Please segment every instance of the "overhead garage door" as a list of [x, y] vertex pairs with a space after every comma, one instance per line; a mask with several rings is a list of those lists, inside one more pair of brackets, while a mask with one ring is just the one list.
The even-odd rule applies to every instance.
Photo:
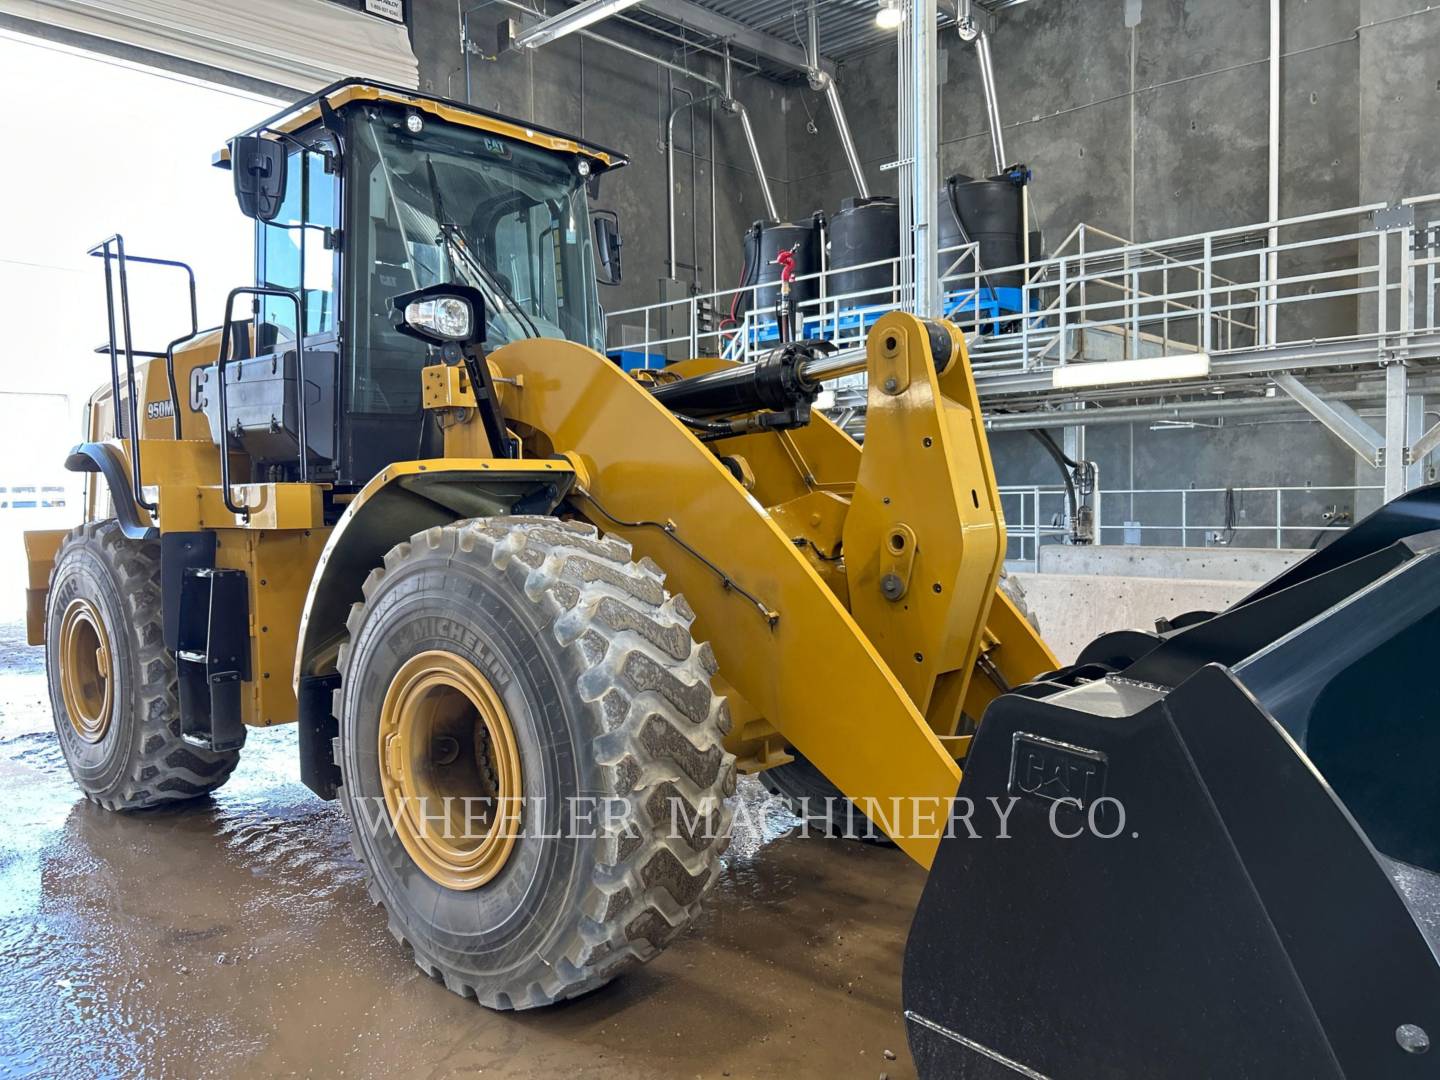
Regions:
[[0, 0], [0, 12], [152, 51], [302, 91], [311, 91], [345, 76], [363, 76], [406, 87], [418, 86], [418, 69], [405, 26], [322, 0], [163, 0]]

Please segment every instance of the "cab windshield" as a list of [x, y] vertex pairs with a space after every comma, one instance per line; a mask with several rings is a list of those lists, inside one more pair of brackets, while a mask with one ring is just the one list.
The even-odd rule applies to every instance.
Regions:
[[408, 412], [419, 408], [420, 380], [416, 377], [425, 349], [393, 329], [390, 299], [400, 293], [444, 282], [461, 282], [478, 288], [487, 300], [487, 345], [492, 348], [528, 337], [564, 338], [601, 350], [604, 346], [584, 184], [569, 157], [481, 131], [444, 123], [421, 114], [423, 128], [417, 133], [408, 129], [404, 110], [376, 107], [364, 109], [350, 139], [356, 202], [352, 228], [357, 266], [369, 269], [356, 283], [355, 344], [351, 408], [364, 412]]

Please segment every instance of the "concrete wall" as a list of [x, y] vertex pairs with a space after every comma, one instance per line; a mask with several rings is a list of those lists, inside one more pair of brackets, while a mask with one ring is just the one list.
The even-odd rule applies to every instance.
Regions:
[[1039, 574], [1020, 573], [1012, 575], [1025, 591], [1027, 604], [1044, 638], [1063, 666], [1074, 663], [1083, 649], [1103, 634], [1122, 629], [1153, 631], [1157, 621], [1196, 611], [1220, 611], [1248, 595], [1260, 583], [1235, 580], [1172, 579], [1086, 574], [1043, 573]]
[[[1269, 4], [1263, 0], [1142, 0], [1137, 23], [1127, 27], [1125, 0], [1079, 4], [1038, 0], [1003, 12], [993, 25], [992, 40], [1008, 156], [1034, 167], [1039, 214], [1055, 242], [1080, 220], [1143, 241], [1266, 219]], [[1282, 215], [1353, 205], [1366, 190], [1412, 193], [1436, 184], [1440, 147], [1414, 148], [1414, 133], [1434, 124], [1440, 43], [1440, 10], [1358, 30], [1356, 26], [1415, 9], [1403, 0], [1282, 0]], [[993, 172], [979, 77], [972, 49], [953, 34], [942, 35], [941, 171]], [[802, 110], [791, 114], [793, 180], [805, 180], [809, 190], [826, 195], [849, 188], [830, 119], [815, 94], [809, 96], [819, 132], [806, 136]], [[896, 51], [889, 44], [843, 64], [838, 75], [852, 117], [894, 116]], [[857, 123], [857, 143], [873, 184], [891, 191], [894, 173], [878, 174], [878, 165], [895, 157], [895, 128]]]
[[1159, 546], [1075, 545], [1053, 545], [1044, 549], [1037, 568], [1038, 572], [1084, 576], [1095, 575], [1132, 578], [1161, 578], [1171, 580], [1235, 581], [1243, 583], [1268, 582], [1310, 554], [1309, 549], [1180, 548]]
[[1362, 146], [1359, 179], [1361, 200], [1386, 200], [1435, 190], [1440, 184], [1440, 8], [1399, 0], [1360, 0], [1359, 71], [1359, 120]]
[[[1035, 171], [1034, 208], [1052, 246], [1081, 221], [1136, 240], [1157, 239], [1267, 219], [1268, 0], [1111, 0], [1082, 4], [1037, 0], [1003, 12], [992, 27], [992, 43], [1009, 159], [1027, 161]], [[1281, 215], [1298, 215], [1436, 190], [1440, 180], [1440, 11], [1399, 0], [1282, 0]], [[1099, 461], [1104, 488], [1188, 488], [1311, 484], [1316, 492], [1286, 496], [1284, 543], [1307, 546], [1330, 503], [1354, 503], [1352, 496], [1318, 490], [1321, 486], [1380, 483], [1379, 475], [1313, 421], [1227, 422], [1223, 428], [1151, 431], [1147, 425], [1094, 427], [1088, 433], [1088, 455]], [[942, 39], [941, 171], [992, 172], [990, 145], [978, 73], [971, 48], [949, 33]], [[791, 112], [792, 185], [830, 206], [850, 188], [828, 114], [810, 94], [818, 133], [806, 133], [802, 109]], [[852, 118], [895, 114], [895, 49], [887, 45], [842, 65], [838, 78]], [[991, 442], [1002, 484], [1057, 484], [1055, 464], [1027, 433], [994, 433]], [[895, 157], [894, 128], [859, 124], [855, 139], [877, 191], [894, 191], [894, 174], [877, 168]], [[1281, 326], [1286, 336], [1354, 333], [1357, 319], [1354, 302], [1326, 301], [1305, 312], [1306, 326]], [[1154, 497], [1105, 506], [1105, 521], [1178, 522], [1178, 497]], [[1329, 250], [1288, 262], [1283, 272], [1305, 273], [1334, 266], [1351, 253]], [[1238, 496], [1244, 525], [1274, 524], [1273, 502]], [[1223, 500], [1192, 496], [1192, 520], [1223, 521]], [[1145, 532], [1146, 543], [1180, 543], [1178, 532]], [[1353, 510], [1364, 513], [1375, 496], [1362, 496]], [[1236, 542], [1261, 542], [1261, 535], [1241, 532]]]

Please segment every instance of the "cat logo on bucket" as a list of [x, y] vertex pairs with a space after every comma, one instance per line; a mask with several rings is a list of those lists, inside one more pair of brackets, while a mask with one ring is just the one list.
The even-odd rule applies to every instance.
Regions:
[[1104, 794], [1107, 760], [1104, 753], [1036, 735], [1016, 731], [1013, 737], [1009, 791], [1013, 795], [1025, 796], [1050, 802], [1069, 800], [1082, 810]]

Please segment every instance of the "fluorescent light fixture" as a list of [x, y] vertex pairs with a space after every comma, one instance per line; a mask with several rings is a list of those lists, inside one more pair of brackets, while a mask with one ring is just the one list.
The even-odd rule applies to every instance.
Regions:
[[1209, 376], [1211, 368], [1211, 359], [1208, 353], [1195, 352], [1164, 356], [1100, 362], [1075, 362], [1056, 367], [1052, 373], [1052, 386], [1057, 389], [1077, 388], [1198, 378]]
[[900, 0], [880, 0], [879, 7], [875, 16], [875, 25], [881, 29], [892, 30], [897, 29], [903, 21], [903, 14], [900, 4]]
[[641, 0], [582, 0], [580, 4], [532, 26], [515, 36], [514, 43], [518, 47], [537, 48], [637, 5]]

